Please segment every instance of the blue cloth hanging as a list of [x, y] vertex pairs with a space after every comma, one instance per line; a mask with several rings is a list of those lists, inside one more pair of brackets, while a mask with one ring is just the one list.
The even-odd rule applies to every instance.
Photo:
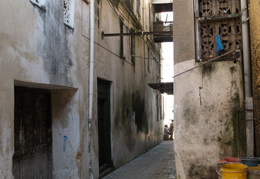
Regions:
[[224, 51], [224, 47], [219, 34], [217, 34], [216, 37], [216, 52], [218, 56], [219, 54], [223, 49]]

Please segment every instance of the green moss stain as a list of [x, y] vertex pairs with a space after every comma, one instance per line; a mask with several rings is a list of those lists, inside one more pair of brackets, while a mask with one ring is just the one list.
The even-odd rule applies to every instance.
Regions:
[[139, 91], [136, 91], [132, 93], [125, 91], [123, 91], [122, 95], [118, 100], [118, 107], [115, 119], [115, 128], [118, 130], [124, 130], [129, 127], [130, 120], [134, 117], [138, 132], [143, 132], [148, 133], [148, 124], [147, 117], [145, 111], [145, 105], [144, 98], [140, 95]]
[[243, 110], [240, 110], [240, 98], [238, 93], [236, 93], [232, 99], [234, 106], [232, 110], [232, 116], [233, 134], [234, 134], [233, 139], [232, 147], [233, 151], [233, 155], [238, 157], [245, 156], [246, 154], [246, 128], [245, 115]]
[[125, 91], [123, 91], [122, 95], [118, 100], [118, 102], [117, 106], [118, 106], [117, 110], [117, 114], [115, 118], [115, 126], [117, 130], [124, 129], [127, 127], [127, 121], [130, 120], [131, 114], [131, 94]]
[[231, 74], [235, 74], [233, 73], [237, 72], [237, 68], [235, 66], [231, 66], [233, 67], [230, 67], [230, 70]]
[[129, 94], [124, 91], [123, 94], [121, 104], [122, 109], [121, 112], [122, 119], [121, 121], [121, 125], [125, 127], [127, 122], [127, 119], [129, 119], [129, 115], [127, 115], [129, 111], [130, 103], [130, 98]]
[[241, 157], [246, 156], [246, 126], [245, 115], [243, 111], [238, 110], [234, 110], [233, 112], [233, 116], [232, 121], [234, 130], [233, 143], [232, 147], [233, 151], [233, 155], [237, 157]]
[[210, 74], [214, 71], [216, 67], [215, 67], [214, 63], [211, 63], [203, 65], [201, 71], [202, 69], [202, 74], [203, 78], [205, 76], [210, 76]]
[[[235, 94], [233, 98], [231, 100], [232, 103], [230, 107], [231, 109], [231, 115], [230, 120], [224, 123], [225, 128], [222, 135], [220, 136], [222, 137], [217, 140], [220, 144], [220, 147], [223, 152], [221, 157], [224, 157], [224, 155], [231, 155], [224, 152], [229, 148], [233, 149], [232, 150], [231, 158], [232, 157], [239, 157], [246, 156], [246, 125], [244, 112], [240, 107], [240, 101], [239, 94]], [[232, 135], [232, 136], [229, 135], [233, 134]]]
[[220, 142], [222, 141], [221, 137], [217, 137], [217, 141]]
[[[245, 127], [246, 125], [244, 117], [244, 112], [240, 111], [238, 105], [237, 107], [233, 107], [232, 112], [231, 119], [227, 121], [224, 125], [225, 125], [225, 129], [223, 132], [223, 136], [222, 134], [220, 139], [220, 136], [217, 141], [219, 142], [220, 146], [220, 148], [222, 152], [220, 157], [224, 157], [228, 155], [231, 157], [241, 157], [246, 155], [246, 132]], [[227, 149], [231, 149], [230, 148], [232, 149], [232, 154], [228, 153], [226, 153]]]
[[144, 99], [143, 99], [138, 91], [137, 91], [133, 93], [132, 94], [132, 110], [134, 111], [135, 115], [135, 123], [137, 127], [138, 132], [142, 131], [147, 133], [148, 131], [148, 124], [145, 113], [145, 106]]
[[[144, 98], [141, 96], [139, 91], [136, 91], [132, 93], [125, 90], [120, 94], [122, 95], [118, 97], [117, 103], [117, 107], [115, 121], [115, 130], [117, 131], [117, 135], [119, 135], [124, 136], [127, 147], [129, 151], [133, 151], [135, 147], [136, 139], [136, 129], [138, 133], [139, 132], [148, 133], [148, 123], [145, 111], [145, 105]], [[136, 128], [133, 124], [133, 121], [136, 126]]]
[[186, 122], [187, 125], [191, 125], [189, 124], [196, 125], [198, 123], [198, 119], [196, 111], [196, 107], [195, 106], [191, 104], [186, 100], [184, 103], [187, 105], [184, 105], [184, 118]]
[[215, 168], [216, 167], [210, 166], [200, 165], [199, 162], [200, 164], [199, 160], [198, 162], [190, 165], [190, 168], [188, 172], [189, 177], [187, 178], [202, 179], [213, 179], [217, 178], [217, 174]]

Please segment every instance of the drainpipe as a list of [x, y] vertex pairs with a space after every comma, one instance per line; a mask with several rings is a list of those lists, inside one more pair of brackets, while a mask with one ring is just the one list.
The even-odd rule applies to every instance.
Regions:
[[89, 178], [92, 179], [93, 179], [92, 160], [92, 138], [92, 125], [93, 107], [93, 87], [94, 69], [94, 28], [95, 22], [94, 24], [95, 13], [94, 9], [95, 1], [93, 0], [91, 0], [90, 5], [90, 58], [89, 85], [89, 105], [88, 128], [88, 137], [89, 135], [88, 142], [88, 147], [89, 165]]
[[244, 80], [245, 100], [245, 112], [246, 128], [247, 148], [247, 156], [249, 157], [253, 157], [254, 155], [254, 130], [253, 111], [253, 107], [252, 88], [251, 73], [250, 52], [249, 31], [248, 5], [247, 0], [241, 0], [241, 9], [242, 31], [243, 52], [243, 58], [244, 76]]

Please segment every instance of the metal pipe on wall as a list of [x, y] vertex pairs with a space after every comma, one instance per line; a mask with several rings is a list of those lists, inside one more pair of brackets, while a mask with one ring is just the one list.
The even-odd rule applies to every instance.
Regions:
[[94, 34], [94, 30], [95, 22], [94, 24], [95, 13], [94, 9], [95, 1], [93, 0], [91, 0], [90, 5], [90, 60], [89, 79], [89, 102], [88, 121], [88, 137], [89, 135], [88, 142], [88, 147], [89, 165], [89, 178], [92, 179], [93, 179], [92, 160], [92, 126], [93, 108], [93, 89], [94, 83], [93, 85], [94, 73]]
[[254, 132], [253, 111], [253, 107], [252, 88], [251, 73], [250, 52], [249, 32], [248, 15], [248, 4], [247, 0], [242, 0], [240, 1], [241, 5], [241, 12], [242, 32], [243, 52], [243, 57], [244, 77], [244, 87], [245, 93], [244, 91], [245, 99], [245, 112], [246, 128], [247, 148], [247, 156], [249, 157], [253, 157], [254, 155]]

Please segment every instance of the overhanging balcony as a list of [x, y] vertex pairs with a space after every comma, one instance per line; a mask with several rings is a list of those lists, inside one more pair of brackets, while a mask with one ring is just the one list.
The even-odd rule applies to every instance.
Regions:
[[172, 28], [173, 22], [171, 21], [166, 22], [158, 21], [159, 22], [154, 22], [153, 25], [153, 32], [157, 33], [153, 36], [155, 42], [157, 43], [168, 42], [172, 42], [173, 40]]
[[173, 5], [172, 0], [153, 0], [152, 4], [154, 8], [155, 13], [168, 12], [172, 12], [173, 10]]
[[153, 32], [155, 33], [153, 37], [155, 42], [157, 43], [168, 42], [172, 42], [173, 40], [172, 28], [173, 22], [171, 21], [167, 21], [167, 17], [165, 21], [162, 21], [161, 18], [161, 14], [165, 12], [172, 12], [173, 10], [173, 5], [172, 0], [153, 0], [152, 4], [153, 6], [154, 11], [157, 17], [156, 18], [156, 22], [153, 22]]

